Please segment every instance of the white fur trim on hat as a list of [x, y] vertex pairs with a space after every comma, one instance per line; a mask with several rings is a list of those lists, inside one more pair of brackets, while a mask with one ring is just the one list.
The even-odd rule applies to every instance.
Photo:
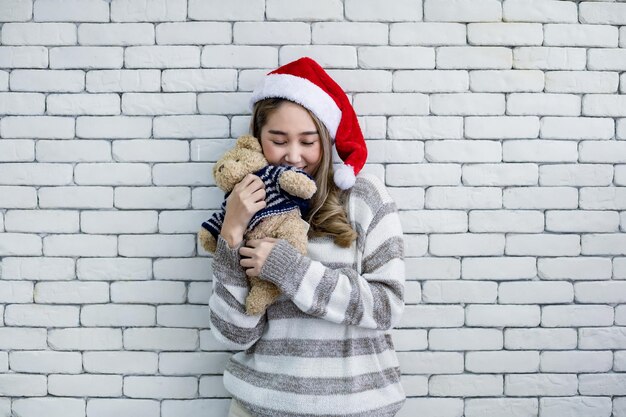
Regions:
[[329, 94], [312, 82], [307, 79], [288, 74], [268, 74], [259, 84], [253, 92], [250, 102], [251, 110], [255, 102], [263, 99], [273, 97], [284, 98], [295, 102], [308, 109], [318, 117], [330, 132], [332, 138], [334, 139], [341, 119], [342, 114], [340, 109]]
[[356, 179], [353, 167], [346, 165], [342, 164], [335, 169], [333, 178], [335, 183], [340, 189], [345, 190], [351, 188], [355, 183]]

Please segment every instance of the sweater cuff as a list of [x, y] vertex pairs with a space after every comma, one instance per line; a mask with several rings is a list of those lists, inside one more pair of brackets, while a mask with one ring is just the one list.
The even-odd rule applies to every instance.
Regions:
[[278, 286], [281, 290], [287, 294], [293, 294], [297, 288], [291, 288], [294, 280], [294, 274], [298, 267], [299, 262], [302, 255], [290, 244], [286, 240], [280, 239], [271, 251], [261, 269], [259, 276], [261, 279], [269, 281]]
[[245, 276], [245, 271], [240, 264], [241, 256], [240, 258], [239, 250], [243, 244], [241, 241], [235, 248], [231, 248], [220, 233], [217, 238], [217, 246], [213, 257], [214, 259], [214, 264], [222, 265], [226, 269], [232, 273]]

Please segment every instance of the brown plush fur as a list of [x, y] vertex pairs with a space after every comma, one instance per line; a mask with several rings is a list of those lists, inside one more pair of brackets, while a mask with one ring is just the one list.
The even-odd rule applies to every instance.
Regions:
[[[235, 148], [230, 150], [215, 164], [213, 172], [216, 183], [224, 192], [228, 192], [248, 174], [256, 171], [269, 164], [263, 156], [259, 141], [254, 136], [245, 135], [238, 138]], [[306, 254], [308, 225], [301, 217], [299, 210], [294, 210], [289, 212], [275, 215], [265, 218], [252, 230], [244, 235], [244, 240], [259, 239], [266, 237], [286, 240], [302, 254]], [[248, 277], [250, 288], [249, 294], [246, 300], [246, 314], [255, 315], [264, 313], [267, 307], [274, 302], [280, 294], [279, 289], [273, 284], [256, 277]], [[303, 174], [291, 171], [282, 174], [279, 178], [281, 188], [293, 195], [309, 200], [317, 190], [315, 182]], [[198, 239], [203, 248], [212, 254], [216, 251], [217, 243], [212, 234], [202, 227], [198, 233]]]

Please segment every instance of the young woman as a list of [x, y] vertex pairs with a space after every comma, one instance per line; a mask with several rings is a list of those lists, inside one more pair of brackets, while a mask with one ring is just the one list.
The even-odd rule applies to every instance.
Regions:
[[[228, 198], [225, 217], [214, 258], [213, 291], [209, 301], [212, 334], [229, 349], [242, 351], [231, 356], [224, 373], [224, 385], [233, 397], [229, 416], [394, 416], [405, 401], [396, 354], [388, 331], [398, 323], [404, 307], [404, 268], [402, 231], [396, 207], [381, 181], [371, 175], [359, 174], [366, 157], [365, 143], [353, 110], [344, 92], [317, 63], [309, 58], [302, 58], [269, 73], [253, 93], [251, 133], [260, 140], [264, 155], [271, 164], [288, 165], [301, 168], [314, 177], [318, 188], [306, 217], [310, 225], [308, 253], [303, 257], [285, 240], [267, 239], [244, 241], [244, 232], [251, 217], [265, 206], [264, 185], [258, 177], [250, 174], [238, 184]], [[282, 290], [281, 296], [262, 316], [245, 315], [244, 302], [248, 291], [246, 275], [256, 276], [274, 283]], [[333, 166], [333, 148], [342, 161], [336, 170]]]

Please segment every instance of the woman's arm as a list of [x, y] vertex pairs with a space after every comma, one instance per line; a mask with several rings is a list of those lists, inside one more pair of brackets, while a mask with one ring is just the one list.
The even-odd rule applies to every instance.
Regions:
[[[404, 293], [405, 271], [404, 267], [402, 230], [395, 203], [387, 196], [383, 194], [366, 221], [361, 224], [363, 236], [361, 275], [351, 268], [333, 269], [298, 253], [288, 242], [281, 240], [274, 246], [261, 269], [260, 277], [274, 283], [304, 312], [337, 323], [343, 323], [373, 329], [387, 330], [395, 326], [399, 321], [404, 308]], [[381, 191], [377, 186], [373, 190]]]

